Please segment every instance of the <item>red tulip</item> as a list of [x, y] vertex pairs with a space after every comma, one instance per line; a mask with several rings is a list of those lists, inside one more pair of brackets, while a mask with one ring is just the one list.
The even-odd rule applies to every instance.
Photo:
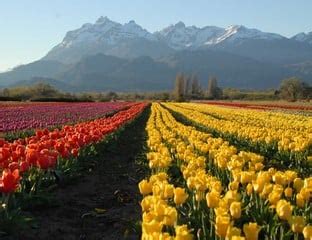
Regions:
[[16, 169], [12, 172], [12, 171], [8, 169], [4, 169], [6, 170], [3, 170], [1, 179], [0, 180], [0, 192], [5, 193], [10, 193], [15, 191], [18, 187], [20, 178], [19, 171], [20, 170]]
[[20, 164], [20, 172], [23, 173], [29, 170], [29, 163], [25, 161], [22, 161]]
[[2, 147], [6, 142], [3, 138], [0, 138], [0, 147]]
[[38, 156], [38, 154], [37, 150], [33, 149], [29, 148], [31, 149], [27, 149], [26, 152], [26, 161], [31, 165], [35, 164], [37, 160]]
[[49, 155], [43, 154], [39, 154], [39, 156], [37, 160], [37, 166], [40, 167], [40, 168], [45, 170], [49, 168], [50, 166]]
[[10, 156], [10, 149], [8, 148], [3, 147], [1, 148], [0, 149], [0, 162], [7, 160]]
[[19, 169], [19, 164], [17, 162], [13, 162], [8, 165], [10, 166], [8, 166], [11, 171], [14, 171], [15, 169]]

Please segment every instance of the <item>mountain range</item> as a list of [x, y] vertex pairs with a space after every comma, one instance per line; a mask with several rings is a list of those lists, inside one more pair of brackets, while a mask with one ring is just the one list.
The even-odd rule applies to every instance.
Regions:
[[106, 17], [100, 17], [94, 24], [86, 23], [80, 28], [67, 33], [62, 42], [55, 46], [41, 59], [32, 63], [16, 67], [9, 71], [0, 74], [0, 87], [32, 84], [41, 77], [45, 81], [66, 91], [106, 91], [110, 90], [121, 91], [142, 91], [167, 90], [173, 87], [174, 78], [177, 73], [196, 74], [205, 87], [208, 76], [216, 76], [221, 87], [255, 88], [257, 89], [276, 88], [282, 79], [293, 76], [297, 76], [312, 84], [312, 33], [300, 33], [290, 38], [274, 33], [269, 33], [239, 25], [234, 25], [227, 28], [208, 26], [200, 28], [195, 26], [186, 26], [182, 21], [167, 27], [162, 30], [151, 33], [133, 21], [123, 24], [115, 22]]

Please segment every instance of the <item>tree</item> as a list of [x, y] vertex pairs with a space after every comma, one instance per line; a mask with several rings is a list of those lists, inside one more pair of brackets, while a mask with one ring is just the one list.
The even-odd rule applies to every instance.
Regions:
[[185, 85], [184, 78], [183, 74], [177, 74], [175, 82], [175, 87], [173, 93], [174, 99], [177, 101], [183, 101], [184, 99], [185, 89]]
[[279, 93], [280, 91], [280, 97], [288, 101], [295, 101], [299, 99], [304, 97], [305, 93], [305, 90], [307, 87], [308, 86], [297, 78], [295, 77], [291, 77], [293, 78], [284, 79], [281, 83]]
[[191, 80], [189, 76], [186, 76], [184, 80], [185, 84], [185, 98], [188, 98], [190, 96], [191, 90]]
[[201, 92], [201, 88], [197, 77], [194, 73], [194, 75], [192, 75], [191, 82], [191, 94], [192, 98], [199, 98]]
[[210, 99], [218, 99], [222, 97], [222, 91], [218, 86], [216, 77], [213, 77], [209, 78], [208, 82], [207, 97]]
[[312, 87], [307, 83], [303, 82], [302, 84], [303, 88], [303, 98], [307, 99], [311, 99], [312, 97]]
[[2, 95], [5, 97], [9, 97], [10, 95], [10, 90], [8, 88], [4, 88], [2, 91]]
[[106, 96], [107, 96], [107, 97], [110, 101], [114, 101], [118, 98], [118, 94], [115, 92], [112, 91], [108, 92]]
[[59, 94], [58, 90], [56, 89], [52, 86], [48, 84], [44, 83], [38, 83], [32, 87], [32, 92], [35, 97], [54, 97]]

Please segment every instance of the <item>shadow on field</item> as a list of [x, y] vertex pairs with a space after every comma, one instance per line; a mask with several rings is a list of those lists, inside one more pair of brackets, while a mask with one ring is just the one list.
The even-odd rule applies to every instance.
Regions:
[[57, 207], [45, 208], [32, 211], [32, 216], [36, 219], [37, 225], [20, 234], [18, 239], [29, 240], [33, 239], [74, 240], [79, 239], [83, 240], [104, 239], [140, 239], [140, 226], [138, 223], [141, 217], [141, 212], [139, 202], [140, 196], [137, 185], [144, 174], [144, 170], [142, 166], [136, 163], [145, 157], [146, 134], [145, 128], [150, 109], [146, 109], [141, 116], [132, 123], [126, 126], [116, 139], [113, 139], [99, 149], [99, 155], [95, 157], [96, 163], [93, 168], [88, 170], [73, 184], [60, 188], [55, 191], [55, 198], [59, 203]]

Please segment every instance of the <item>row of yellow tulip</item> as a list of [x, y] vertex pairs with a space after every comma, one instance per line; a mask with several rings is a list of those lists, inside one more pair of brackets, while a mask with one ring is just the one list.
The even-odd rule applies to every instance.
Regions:
[[[180, 168], [187, 186], [187, 191], [193, 200], [193, 206], [195, 210], [188, 213], [189, 218], [195, 217], [195, 222], [206, 220], [197, 231], [202, 229], [204, 238], [216, 236], [232, 239], [241, 235], [239, 228], [243, 228], [246, 239], [257, 239], [260, 228], [257, 224], [250, 221], [260, 221], [265, 228], [262, 235], [269, 237], [274, 229], [274, 224], [265, 222], [271, 219], [270, 212], [268, 216], [264, 216], [271, 208], [275, 208], [278, 218], [290, 224], [285, 227], [286, 231], [290, 225], [294, 234], [302, 233], [308, 238], [311, 230], [311, 226], [305, 226], [305, 222], [312, 220], [302, 215], [310, 203], [312, 178], [303, 180], [297, 177], [296, 173], [291, 171], [282, 172], [271, 168], [267, 171], [263, 171], [262, 157], [253, 153], [241, 152], [237, 154], [237, 150], [221, 139], [212, 138], [209, 134], [203, 133], [175, 121], [168, 111], [158, 105], [153, 104], [152, 109], [153, 124], [149, 121], [148, 127], [149, 137], [149, 147], [154, 151], [148, 155], [151, 169], [163, 169], [173, 164], [177, 164]], [[248, 211], [259, 210], [259, 203], [263, 209], [253, 218], [248, 217]], [[169, 152], [173, 154], [178, 163], [173, 163]], [[293, 207], [296, 214], [300, 212], [302, 216], [292, 216]], [[209, 175], [205, 170], [207, 161], [209, 167]], [[301, 209], [290, 204], [294, 201]], [[293, 186], [298, 194], [293, 196]], [[206, 194], [206, 204], [201, 204]], [[211, 225], [210, 233], [208, 233], [207, 226]], [[221, 181], [210, 174], [215, 174]], [[208, 220], [210, 216], [216, 216], [212, 219]], [[273, 223], [280, 224], [276, 219]], [[186, 192], [182, 188], [179, 192]], [[159, 155], [152, 153], [156, 151]], [[152, 131], [151, 126], [155, 126]], [[215, 229], [214, 234], [211, 229]], [[159, 159], [168, 159], [162, 161]], [[175, 195], [175, 203], [177, 198]]]
[[180, 103], [178, 104], [170, 103], [164, 105], [165, 106], [186, 116], [190, 119], [204, 125], [225, 133], [235, 134], [238, 137], [247, 139], [253, 142], [265, 142], [269, 144], [277, 142], [279, 150], [287, 150], [295, 152], [301, 152], [311, 147], [312, 141], [312, 119], [309, 117], [300, 115], [261, 111], [242, 109], [235, 109], [235, 110], [223, 107], [209, 105], [189, 103]]
[[[190, 103], [181, 103], [181, 106], [191, 109], [194, 107], [201, 112], [206, 113], [221, 119], [237, 122], [244, 124], [250, 125], [252, 123], [253, 126], [262, 127], [267, 127], [275, 129], [282, 129], [291, 131], [295, 130], [300, 131], [308, 131], [312, 133], [310, 129], [312, 126], [312, 122], [311, 117], [300, 114], [289, 114], [283, 112], [263, 111], [249, 109], [237, 108], [225, 107], [213, 105], [200, 104]], [[291, 125], [288, 124], [291, 123]]]
[[[187, 196], [182, 188], [175, 188], [174, 185], [169, 183], [169, 179], [166, 170], [170, 165], [172, 160], [170, 151], [165, 145], [160, 132], [158, 129], [160, 123], [159, 118], [160, 117], [159, 112], [155, 111], [155, 105], [153, 105], [151, 114], [146, 127], [148, 135], [148, 146], [150, 150], [146, 157], [150, 159], [149, 166], [152, 170], [152, 176], [147, 180], [142, 180], [139, 184], [139, 188], [141, 193], [144, 197], [141, 203], [142, 211], [142, 240], [174, 240], [189, 240], [193, 239], [193, 236], [187, 226], [188, 225], [178, 225], [178, 213], [175, 207], [170, 205], [170, 201], [173, 197], [175, 204], [180, 204], [183, 193], [185, 199]], [[174, 237], [169, 233], [174, 233]]]

